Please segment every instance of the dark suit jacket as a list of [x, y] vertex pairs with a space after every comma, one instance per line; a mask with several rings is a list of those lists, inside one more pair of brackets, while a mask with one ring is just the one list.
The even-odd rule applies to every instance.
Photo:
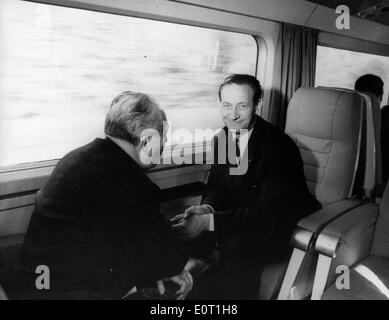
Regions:
[[[233, 176], [229, 175], [230, 164], [216, 164], [212, 165], [210, 176], [203, 195], [202, 203], [211, 205], [216, 211], [214, 216], [215, 226], [215, 236], [220, 248], [220, 264], [234, 267], [247, 261], [247, 265], [256, 269], [260, 265], [277, 262], [288, 257], [290, 251], [289, 240], [298, 220], [320, 208], [319, 202], [309, 193], [306, 183], [303, 170], [303, 164], [299, 150], [291, 138], [263, 119], [257, 116], [256, 121], [246, 151], [248, 155], [248, 169], [245, 175]], [[214, 140], [214, 151], [216, 159], [220, 139], [217, 135]], [[223, 132], [229, 131], [225, 127]], [[226, 149], [227, 144], [222, 143]]]
[[[25, 239], [21, 260], [15, 271], [2, 281], [6, 292], [12, 297], [21, 298], [57, 298], [72, 292], [85, 292], [85, 297], [95, 297], [120, 298], [134, 285], [141, 286], [155, 285], [156, 280], [175, 275], [182, 271], [186, 258], [179, 241], [175, 239], [160, 213], [159, 204], [159, 188], [151, 182], [145, 173], [125, 152], [109, 139], [97, 139], [87, 145], [71, 152], [58, 163], [47, 183], [37, 195], [36, 204]], [[50, 290], [36, 290], [35, 285], [35, 268], [39, 265], [47, 265], [50, 269]]]

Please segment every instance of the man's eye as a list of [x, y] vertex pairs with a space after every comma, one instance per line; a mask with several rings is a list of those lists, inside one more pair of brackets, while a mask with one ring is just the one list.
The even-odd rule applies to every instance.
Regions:
[[223, 106], [223, 107], [228, 109], [229, 108], [232, 106], [226, 104], [224, 105]]
[[245, 104], [241, 104], [240, 107], [242, 108], [246, 108], [248, 106]]

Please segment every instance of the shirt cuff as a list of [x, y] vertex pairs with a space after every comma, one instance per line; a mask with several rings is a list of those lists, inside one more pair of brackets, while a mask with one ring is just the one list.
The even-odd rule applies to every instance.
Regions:
[[214, 232], [215, 231], [214, 220], [214, 215], [212, 212], [210, 215], [210, 221], [209, 230], [210, 232]]
[[210, 213], [214, 213], [215, 211], [212, 206], [211, 206], [207, 204], [203, 204], [203, 206], [206, 206], [210, 211]]
[[215, 212], [212, 206], [211, 206], [207, 204], [203, 204], [203, 206], [206, 206], [210, 211], [210, 219], [209, 230], [210, 232], [214, 232], [215, 231], [214, 222], [214, 215], [213, 213]]

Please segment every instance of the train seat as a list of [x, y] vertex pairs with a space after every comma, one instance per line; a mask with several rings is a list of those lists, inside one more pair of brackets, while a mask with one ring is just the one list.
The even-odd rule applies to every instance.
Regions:
[[[309, 190], [320, 202], [324, 208], [300, 221], [292, 237], [293, 250], [279, 294], [277, 299], [303, 299], [309, 295], [313, 281], [313, 274], [317, 256], [314, 249], [314, 241], [328, 223], [350, 210], [363, 204], [362, 200], [354, 198], [355, 182], [359, 180], [358, 175], [364, 174], [365, 170], [363, 159], [361, 152], [363, 136], [364, 120], [364, 113], [366, 109], [366, 101], [360, 94], [329, 88], [300, 88], [294, 94], [289, 104], [285, 132], [293, 139], [300, 150], [304, 164], [304, 170]], [[362, 164], [364, 169], [358, 170]]]
[[[357, 180], [355, 184], [354, 193], [359, 196], [372, 202], [379, 200], [382, 196], [382, 191], [377, 193], [377, 190], [385, 189], [382, 183], [382, 165], [380, 137], [381, 129], [381, 118], [380, 105], [375, 95], [367, 92], [357, 92], [362, 96], [365, 101], [363, 129], [359, 172]], [[331, 258], [327, 256], [327, 249], [322, 246], [319, 240], [326, 239], [327, 235], [319, 235], [315, 249], [319, 255], [316, 270], [315, 281], [312, 290], [312, 299], [320, 299], [324, 289], [328, 276], [330, 281], [335, 277], [334, 270], [330, 270], [330, 262]], [[351, 90], [345, 89], [336, 89], [341, 91], [352, 92]], [[357, 212], [356, 208], [353, 212]]]
[[[339, 299], [356, 300], [389, 300], [389, 294], [389, 187], [387, 186], [384, 193], [381, 204], [370, 203], [352, 210], [326, 227], [320, 235], [316, 245], [320, 252], [318, 268], [325, 272], [315, 274], [315, 286], [323, 288], [316, 293], [315, 298], [327, 300]], [[336, 272], [339, 266], [344, 269], [344, 273]]]

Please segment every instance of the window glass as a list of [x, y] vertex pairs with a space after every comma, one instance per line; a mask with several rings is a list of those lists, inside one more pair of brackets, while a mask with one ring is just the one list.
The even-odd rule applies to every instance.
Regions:
[[112, 99], [120, 92], [130, 90], [151, 94], [167, 113], [172, 131], [182, 127], [192, 131], [196, 128], [218, 128], [222, 126], [217, 103], [217, 88], [229, 73], [256, 73], [257, 46], [253, 37], [248, 35], [90, 11], [20, 1], [2, 0], [0, 4], [0, 166], [61, 158], [67, 152], [92, 140], [98, 136], [103, 136], [104, 117]]
[[387, 104], [389, 87], [389, 57], [363, 53], [326, 47], [318, 45], [316, 69], [316, 86], [342, 87], [343, 88], [354, 89], [354, 83], [361, 75], [368, 74], [374, 74], [380, 77], [384, 82], [384, 94], [382, 102], [383, 105]]

